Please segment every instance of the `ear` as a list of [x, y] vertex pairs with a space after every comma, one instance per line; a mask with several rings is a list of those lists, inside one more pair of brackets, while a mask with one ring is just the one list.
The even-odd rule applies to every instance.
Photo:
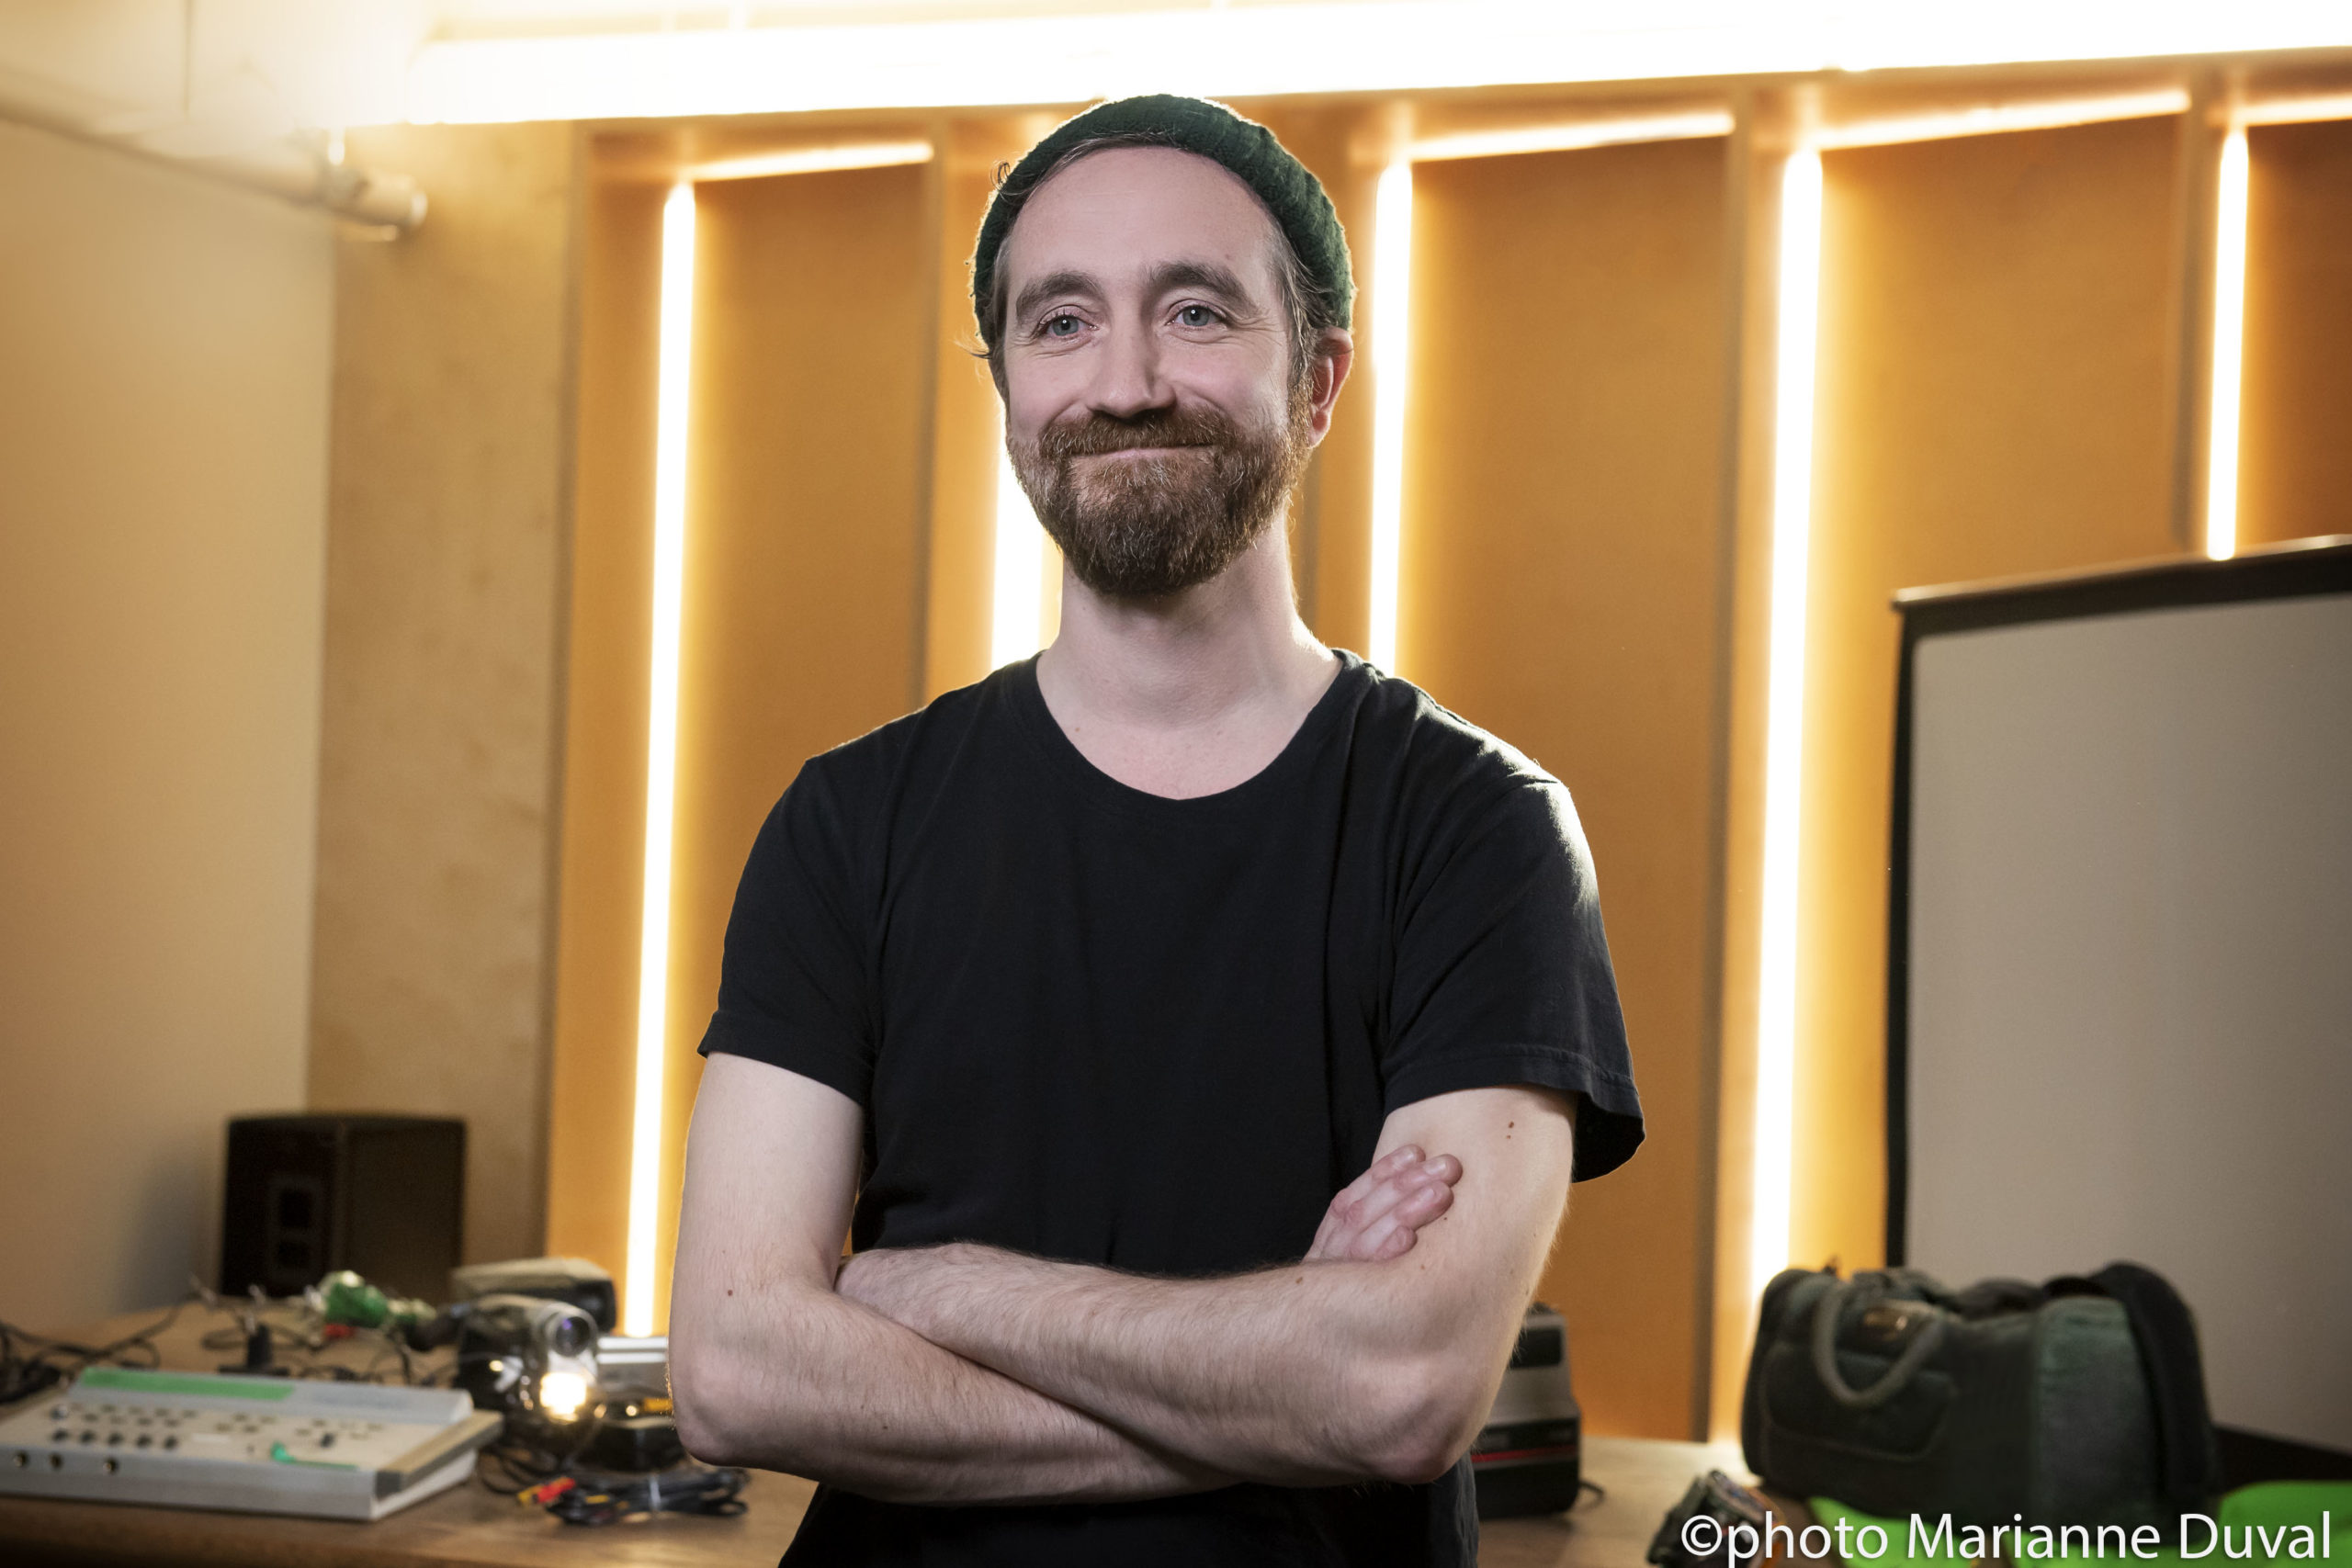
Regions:
[[1316, 344], [1310, 364], [1309, 423], [1312, 443], [1318, 445], [1329, 431], [1336, 401], [1353, 365], [1352, 337], [1347, 330], [1334, 326], [1324, 330]]

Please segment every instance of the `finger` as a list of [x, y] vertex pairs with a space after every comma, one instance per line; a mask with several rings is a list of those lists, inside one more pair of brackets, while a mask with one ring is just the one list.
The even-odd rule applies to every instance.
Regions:
[[1400, 1201], [1431, 1182], [1450, 1186], [1461, 1174], [1460, 1162], [1452, 1156], [1442, 1156], [1411, 1166], [1391, 1176], [1347, 1209], [1336, 1211], [1344, 1224], [1359, 1230], [1374, 1223]]
[[1454, 1198], [1452, 1185], [1432, 1179], [1403, 1197], [1395, 1206], [1362, 1230], [1351, 1250], [1351, 1256], [1368, 1260], [1384, 1260], [1411, 1249], [1419, 1231], [1448, 1211]]
[[1368, 1168], [1334, 1197], [1329, 1210], [1335, 1212], [1346, 1204], [1359, 1201], [1376, 1188], [1379, 1184], [1420, 1161], [1423, 1154], [1418, 1145], [1408, 1144], [1375, 1160]]
[[[1356, 1246], [1362, 1225], [1387, 1211], [1401, 1193], [1429, 1179], [1419, 1145], [1407, 1144], [1382, 1156], [1330, 1201], [1306, 1255], [1308, 1260], [1362, 1256]], [[1437, 1167], [1442, 1180], [1458, 1179], [1459, 1163], [1444, 1156], [1449, 1164]], [[1395, 1185], [1401, 1179], [1406, 1185], [1400, 1190]]]

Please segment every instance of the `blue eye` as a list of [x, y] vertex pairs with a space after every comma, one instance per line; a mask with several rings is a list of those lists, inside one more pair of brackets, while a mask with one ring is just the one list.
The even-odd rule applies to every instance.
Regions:
[[1177, 316], [1179, 324], [1190, 328], [1199, 328], [1216, 324], [1218, 318], [1216, 312], [1206, 306], [1196, 304], [1181, 307]]
[[1067, 337], [1075, 333], [1082, 324], [1075, 315], [1064, 312], [1047, 318], [1041, 325], [1042, 335], [1049, 337]]

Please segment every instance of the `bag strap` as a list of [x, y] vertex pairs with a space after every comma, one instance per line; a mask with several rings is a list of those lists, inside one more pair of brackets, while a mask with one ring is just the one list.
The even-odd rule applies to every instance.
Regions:
[[2165, 1278], [2143, 1266], [2118, 1261], [2089, 1277], [2091, 1282], [2123, 1307], [2147, 1376], [2157, 1428], [2164, 1496], [2180, 1512], [2208, 1509], [2220, 1490], [2219, 1459], [2207, 1400], [2195, 1322], [2186, 1303]]
[[1872, 1300], [1886, 1294], [1884, 1279], [1866, 1273], [1832, 1285], [1815, 1303], [1811, 1337], [1813, 1367], [1823, 1386], [1838, 1404], [1851, 1410], [1867, 1411], [1887, 1403], [1907, 1387], [1939, 1346], [1948, 1325], [1943, 1311], [1928, 1305], [1927, 1322], [1891, 1366], [1868, 1388], [1857, 1391], [1844, 1381], [1836, 1358], [1836, 1339], [1847, 1303], [1866, 1290]]

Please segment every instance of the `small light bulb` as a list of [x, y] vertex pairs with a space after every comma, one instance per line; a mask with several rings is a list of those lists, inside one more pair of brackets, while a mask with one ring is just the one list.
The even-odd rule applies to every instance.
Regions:
[[557, 1371], [544, 1374], [539, 1384], [538, 1404], [545, 1415], [559, 1420], [570, 1420], [577, 1415], [589, 1394], [585, 1379], [574, 1372]]

